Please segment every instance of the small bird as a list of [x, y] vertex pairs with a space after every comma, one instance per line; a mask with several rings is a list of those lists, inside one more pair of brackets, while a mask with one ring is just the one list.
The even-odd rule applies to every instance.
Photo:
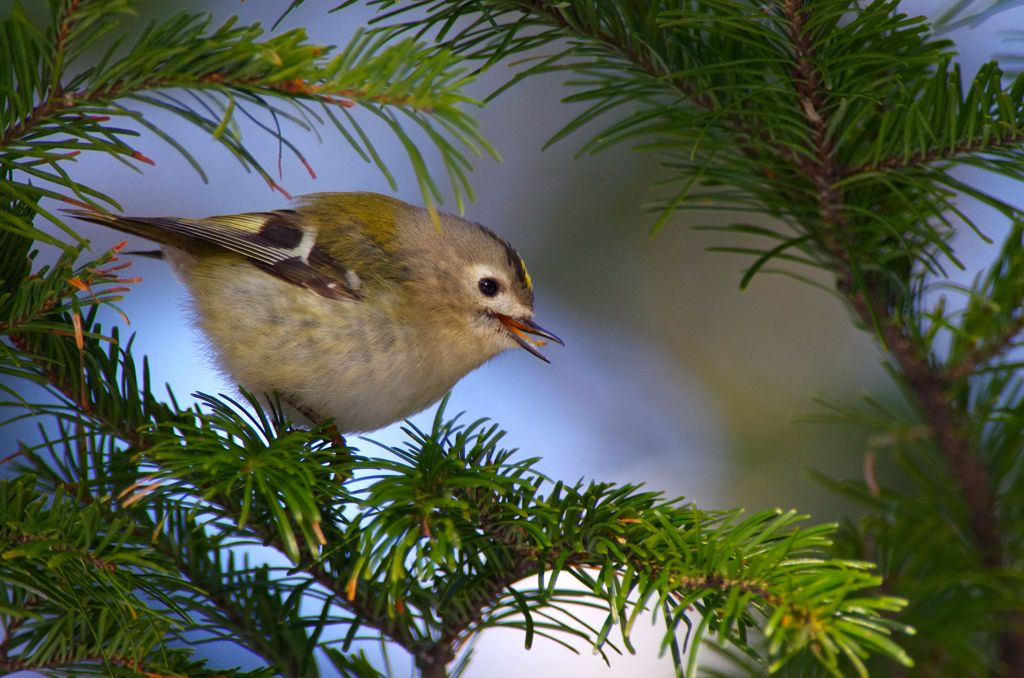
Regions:
[[196, 321], [208, 337], [224, 371], [245, 389], [257, 394], [275, 393], [302, 415], [316, 422], [330, 417], [341, 434], [373, 430], [416, 413], [440, 399], [460, 378], [501, 352], [517, 346], [548, 362], [538, 349], [547, 340], [565, 343], [533, 321], [533, 285], [522, 258], [510, 244], [485, 227], [451, 214], [440, 214], [440, 229], [427, 210], [387, 196], [367, 192], [317, 193], [300, 198], [294, 209], [194, 219], [171, 217], [132, 217], [69, 209], [76, 217], [153, 240], [191, 292]]

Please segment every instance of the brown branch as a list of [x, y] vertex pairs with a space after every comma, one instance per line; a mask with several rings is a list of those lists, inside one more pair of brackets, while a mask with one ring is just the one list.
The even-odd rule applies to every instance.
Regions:
[[949, 367], [946, 372], [947, 379], [952, 382], [961, 380], [971, 375], [981, 366], [996, 358], [1012, 348], [1015, 341], [1024, 331], [1024, 313], [1021, 313], [1006, 329], [999, 337], [975, 347], [956, 364]]
[[[120, 655], [85, 655], [79, 657], [64, 655], [44, 661], [35, 661], [20, 659], [10, 655], [13, 634], [25, 623], [28, 616], [12, 618], [8, 617], [8, 622], [4, 624], [3, 631], [4, 636], [0, 642], [0, 675], [22, 671], [37, 672], [41, 670], [67, 668], [86, 663], [100, 663], [104, 665], [115, 665], [129, 668], [143, 674], [143, 665], [141, 661]], [[30, 596], [23, 601], [24, 611], [28, 611], [37, 606], [40, 600]], [[160, 674], [146, 673], [153, 678], [160, 678]]]
[[34, 321], [39, 317], [45, 315], [55, 308], [61, 297], [47, 299], [36, 311], [31, 314], [9, 321], [0, 321], [0, 334], [18, 334], [12, 330]]
[[416, 657], [416, 666], [420, 670], [421, 678], [446, 678], [448, 675], [447, 666], [455, 657], [453, 649], [443, 643], [438, 643], [430, 650], [424, 652]]
[[966, 422], [950, 400], [948, 384], [941, 373], [931, 365], [893, 315], [887, 302], [884, 287], [874, 284], [856, 285], [846, 242], [847, 221], [843, 211], [844, 197], [834, 184], [843, 174], [836, 161], [832, 143], [828, 136], [825, 88], [815, 66], [811, 39], [804, 29], [806, 9], [802, 0], [784, 0], [783, 10], [789, 23], [794, 56], [794, 74], [801, 107], [817, 153], [815, 161], [804, 164], [818, 191], [819, 213], [825, 243], [837, 266], [839, 286], [865, 327], [875, 327], [907, 382], [931, 428], [935, 440], [950, 466], [959, 485], [961, 495], [968, 506], [972, 531], [986, 565], [996, 567], [1001, 561], [1001, 538], [996, 523], [994, 502], [987, 470], [969, 443]]
[[996, 149], [996, 148], [1017, 146], [1024, 143], [1024, 131], [969, 141], [949, 147], [916, 152], [908, 156], [894, 156], [875, 162], [844, 168], [842, 175], [844, 179], [864, 173], [911, 168], [925, 165], [942, 160], [953, 160], [960, 156]]
[[55, 113], [74, 106], [74, 96], [70, 100], [63, 94], [60, 82], [67, 45], [67, 40], [75, 22], [75, 16], [80, 0], [71, 0], [66, 8], [63, 16], [57, 28], [53, 50], [54, 58], [53, 64], [54, 80], [50, 84], [46, 95], [41, 103], [35, 106], [28, 117], [6, 129], [0, 139], [0, 148], [7, 147], [15, 140]]
[[[239, 635], [247, 640], [246, 649], [260, 656], [272, 665], [276, 664], [277, 655], [272, 645], [267, 642], [266, 636], [249, 633], [251, 627], [251, 617], [242, 613], [230, 600], [226, 595], [218, 595], [205, 586], [206, 581], [202, 573], [192, 569], [189, 562], [179, 557], [176, 551], [163, 542], [156, 541], [153, 546], [176, 564], [177, 570], [194, 584], [201, 585], [202, 595], [217, 607]], [[298, 666], [289, 665], [286, 675], [292, 676], [299, 675]], [[139, 530], [145, 534], [147, 530]]]
[[[194, 86], [223, 84], [223, 80], [215, 77], [216, 73], [199, 78], [195, 81], [185, 81], [181, 78], [149, 78], [132, 87], [121, 81], [113, 82], [96, 89], [85, 89], [72, 92], [52, 92], [34, 107], [29, 115], [17, 123], [8, 127], [0, 138], [0, 148], [7, 147], [51, 117], [57, 116], [82, 104], [91, 104], [104, 103], [132, 93], [156, 89], [187, 86], [189, 82]], [[224, 86], [232, 86], [229, 82]]]
[[118, 98], [145, 91], [172, 88], [194, 89], [215, 88], [219, 89], [228, 88], [265, 94], [270, 93], [289, 97], [314, 99], [322, 103], [350, 107], [355, 105], [354, 100], [394, 106], [412, 106], [428, 112], [430, 108], [416, 106], [414, 96], [393, 96], [382, 93], [370, 95], [364, 90], [353, 88], [333, 89], [301, 79], [297, 79], [275, 83], [265, 83], [258, 77], [228, 79], [219, 73], [214, 72], [192, 77], [152, 77], [130, 86], [125, 81], [116, 81], [93, 90], [87, 89], [70, 92], [53, 91], [36, 105], [28, 116], [5, 130], [0, 139], [0, 148], [7, 147], [48, 119], [83, 104], [102, 104]]
[[876, 325], [885, 345], [915, 397], [929, 425], [934, 440], [946, 459], [956, 483], [968, 509], [971, 529], [985, 565], [993, 568], [1001, 566], [1001, 537], [996, 519], [994, 499], [987, 470], [968, 440], [967, 422], [951, 402], [949, 393], [950, 385], [939, 370], [931, 365], [915, 344], [905, 333], [884, 303], [879, 300], [883, 294], [877, 290], [872, 293], [856, 292], [850, 296], [851, 305], [866, 326]]
[[53, 68], [54, 80], [51, 84], [51, 90], [54, 95], [59, 94], [61, 85], [60, 79], [66, 54], [68, 38], [77, 20], [76, 14], [81, 0], [70, 0], [65, 9], [64, 14], [58, 26], [55, 38]]
[[52, 551], [63, 553], [75, 554], [79, 556], [82, 561], [100, 570], [107, 572], [116, 572], [118, 568], [117, 565], [91, 553], [82, 549], [65, 544], [53, 543], [52, 539], [24, 533], [19, 533], [10, 537], [10, 541], [17, 544], [48, 543], [47, 547]]
[[[315, 560], [309, 556], [309, 547], [301, 534], [295, 534], [296, 546], [300, 555], [299, 562], [296, 569], [305, 573], [333, 595], [339, 605], [356, 614], [361, 625], [376, 629], [415, 657], [423, 650], [423, 643], [409, 635], [405, 627], [399, 622], [398, 615], [378, 614], [374, 606], [376, 591], [367, 592], [367, 586], [363, 585], [350, 590], [346, 587], [346, 578], [337, 576], [328, 571], [320, 560]], [[249, 526], [255, 535], [267, 545], [283, 553], [287, 550], [278, 535], [251, 522]], [[210, 503], [219, 505], [223, 509], [230, 511], [231, 502], [216, 498], [209, 498]]]
[[819, 220], [822, 226], [818, 234], [838, 273], [838, 285], [841, 291], [853, 290], [854, 282], [846, 239], [848, 228], [842, 208], [845, 199], [835, 185], [841, 174], [836, 158], [834, 145], [828, 133], [827, 113], [827, 99], [821, 77], [813, 59], [813, 46], [810, 37], [805, 30], [805, 18], [801, 0], [785, 0], [783, 9], [789, 25], [789, 35], [792, 46], [794, 62], [793, 75], [802, 115], [810, 133], [814, 156], [803, 158], [800, 163], [802, 171], [811, 179], [817, 192]]
[[101, 416], [94, 411], [93, 404], [85, 400], [84, 385], [84, 377], [77, 393], [71, 383], [63, 379], [56, 368], [48, 361], [36, 354], [25, 335], [13, 333], [7, 337], [15, 347], [28, 356], [30, 360], [36, 364], [42, 374], [54, 389], [63, 396], [82, 412], [92, 418], [103, 426], [104, 430], [119, 438], [132, 447], [142, 449], [146, 438], [137, 431], [119, 426], [119, 422], [113, 421]]
[[144, 665], [139, 660], [120, 655], [104, 655], [62, 656], [44, 661], [35, 662], [28, 660], [24, 660], [0, 657], [0, 673], [12, 673], [20, 671], [35, 671], [71, 668], [83, 664], [101, 664], [105, 666], [114, 665], [131, 669], [137, 673], [145, 675], [151, 678], [161, 678], [162, 674], [144, 671]]
[[[802, 0], [783, 0], [783, 10], [789, 23], [795, 63], [794, 74], [802, 110], [817, 151], [816, 162], [805, 165], [818, 190], [820, 220], [824, 227], [824, 243], [837, 264], [838, 286], [866, 328], [874, 327], [904, 378], [929, 426], [936, 445], [946, 460], [968, 511], [970, 528], [984, 566], [994, 569], [1002, 566], [1002, 537], [997, 521], [995, 500], [988, 471], [971, 443], [966, 418], [952, 402], [948, 377], [930, 362], [889, 307], [885, 287], [869, 280], [857, 287], [845, 242], [847, 224], [843, 210], [844, 198], [834, 183], [846, 174], [837, 164], [827, 132], [825, 90], [814, 65], [813, 46], [804, 29], [805, 6]], [[1013, 675], [1024, 675], [1024, 637], [1019, 628], [1008, 628], [998, 636], [1002, 658]], [[920, 156], [919, 161], [928, 161], [927, 156]]]
[[[482, 621], [486, 608], [494, 605], [499, 601], [501, 593], [517, 582], [545, 571], [550, 571], [557, 563], [564, 567], [602, 567], [605, 561], [591, 552], [575, 550], [565, 543], [555, 543], [542, 552], [529, 540], [525, 531], [500, 520], [496, 513], [500, 505], [499, 499], [493, 492], [469, 489], [464, 491], [464, 498], [473, 505], [483, 507], [476, 520], [482, 533], [489, 539], [509, 551], [509, 562], [514, 564], [505, 569], [498, 568], [495, 576], [474, 596], [468, 607], [444, 618], [441, 640], [457, 651], [476, 630], [474, 626]], [[691, 591], [708, 589], [724, 593], [737, 589], [758, 597], [770, 605], [778, 605], [783, 598], [768, 590], [763, 581], [752, 581], [716, 574], [671, 575], [669, 579], [677, 589]], [[663, 576], [664, 570], [660, 565], [650, 560], [627, 559], [626, 564], [638, 571], [649, 571], [653, 580]], [[794, 614], [810, 616], [811, 612], [794, 609]]]
[[637, 66], [647, 74], [671, 86], [698, 107], [708, 111], [717, 110], [714, 100], [701, 92], [686, 78], [667, 78], [668, 73], [664, 71], [653, 61], [631, 46], [620, 41], [613, 35], [594, 27], [581, 24], [574, 24], [567, 20], [561, 8], [548, 1], [542, 0], [533, 0], [521, 3], [533, 14], [544, 17], [559, 28], [568, 33], [585, 37], [600, 44], [609, 51]]
[[[0, 665], [10, 659], [9, 655], [14, 633], [26, 622], [29, 616], [15, 617], [5, 615], [5, 620], [3, 628], [3, 637], [0, 641]], [[34, 599], [29, 595], [23, 602], [23, 611], [30, 609], [35, 603]]]

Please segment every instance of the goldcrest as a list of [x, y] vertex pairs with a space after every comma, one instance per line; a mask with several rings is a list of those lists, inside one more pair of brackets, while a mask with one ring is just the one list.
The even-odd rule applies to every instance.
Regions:
[[501, 352], [517, 346], [546, 361], [538, 349], [547, 340], [564, 343], [533, 320], [533, 288], [525, 264], [513, 246], [486, 228], [451, 214], [441, 214], [439, 229], [428, 211], [387, 196], [364, 192], [313, 194], [300, 199], [295, 209], [194, 219], [170, 217], [128, 217], [76, 210], [70, 212], [80, 218], [153, 240], [191, 292], [198, 324], [208, 337], [224, 371], [247, 390], [257, 394], [276, 393], [299, 413], [314, 421], [332, 417], [341, 434], [372, 430], [416, 413], [440, 399], [460, 378]]

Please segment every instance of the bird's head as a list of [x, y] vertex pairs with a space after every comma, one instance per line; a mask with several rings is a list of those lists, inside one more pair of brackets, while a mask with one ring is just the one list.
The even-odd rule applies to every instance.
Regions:
[[420, 240], [418, 263], [416, 267], [422, 274], [412, 273], [427, 316], [425, 320], [445, 335], [484, 354], [486, 359], [504, 350], [520, 347], [548, 363], [548, 359], [538, 349], [550, 340], [564, 345], [561, 339], [534, 321], [534, 293], [531, 279], [522, 258], [509, 243], [484, 227], [449, 214], [443, 214], [441, 229], [421, 223], [413, 239]]

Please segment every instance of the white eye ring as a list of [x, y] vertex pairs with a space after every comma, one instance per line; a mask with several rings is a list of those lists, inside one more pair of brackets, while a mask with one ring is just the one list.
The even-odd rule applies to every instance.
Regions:
[[491, 277], [483, 277], [478, 282], [478, 288], [483, 295], [489, 297], [493, 297], [497, 295], [500, 290], [500, 286], [497, 280]]

